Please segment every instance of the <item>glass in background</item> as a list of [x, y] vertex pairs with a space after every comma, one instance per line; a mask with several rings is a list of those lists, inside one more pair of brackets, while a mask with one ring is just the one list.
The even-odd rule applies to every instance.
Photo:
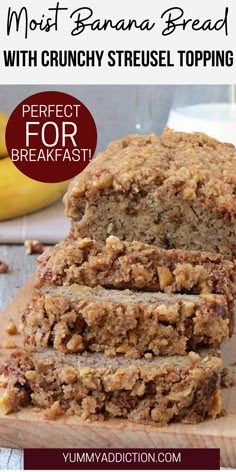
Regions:
[[176, 86], [175, 94], [167, 123], [167, 126], [176, 130], [189, 132], [196, 131], [204, 132], [209, 135], [221, 141], [230, 142], [236, 145], [236, 85], [195, 85], [181, 86]]
[[142, 134], [153, 132], [157, 133], [158, 135], [162, 133], [168, 118], [170, 108], [172, 104], [174, 92], [176, 87], [173, 85], [134, 85], [134, 91], [135, 95], [134, 100], [134, 107], [135, 121], [134, 132]]
[[144, 134], [148, 133], [153, 130], [152, 101], [152, 86], [135, 86], [135, 129], [138, 134]]

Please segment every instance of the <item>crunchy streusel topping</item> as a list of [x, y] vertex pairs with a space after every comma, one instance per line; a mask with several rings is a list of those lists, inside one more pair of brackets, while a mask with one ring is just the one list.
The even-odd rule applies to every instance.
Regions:
[[146, 136], [132, 135], [111, 144], [101, 153], [90, 164], [71, 184], [65, 198], [67, 215], [72, 218], [76, 218], [77, 199], [85, 195], [90, 199], [96, 199], [96, 195], [102, 190], [110, 188], [119, 193], [131, 192], [135, 194], [146, 189], [150, 191], [152, 187], [160, 187], [162, 194], [179, 194], [185, 200], [193, 202], [197, 200], [204, 202], [207, 207], [216, 209], [220, 214], [227, 213], [232, 220], [236, 220], [236, 151], [233, 145], [220, 142], [202, 133], [191, 133], [175, 132], [167, 128], [161, 137], [151, 134]]

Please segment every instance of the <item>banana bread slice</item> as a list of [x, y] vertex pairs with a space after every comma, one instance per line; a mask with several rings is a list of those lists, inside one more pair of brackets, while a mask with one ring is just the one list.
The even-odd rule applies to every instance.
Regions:
[[167, 250], [151, 245], [136, 241], [122, 241], [111, 235], [104, 244], [89, 238], [75, 240], [67, 239], [48, 249], [38, 258], [37, 276], [38, 282], [59, 285], [76, 283], [91, 286], [101, 285], [105, 287], [112, 287], [121, 289], [126, 288], [145, 290], [162, 291], [169, 293], [185, 292], [190, 293], [212, 293], [221, 294], [233, 300], [236, 289], [236, 264], [224, 259], [222, 255], [214, 253], [206, 253], [197, 251]]
[[46, 250], [38, 259], [37, 284], [68, 285], [74, 283], [93, 287], [97, 285], [121, 289], [126, 288], [153, 291], [163, 291], [167, 293], [191, 293], [195, 294], [212, 293], [226, 296], [229, 309], [230, 325], [230, 332], [232, 329], [234, 312], [233, 305], [236, 284], [235, 280], [236, 272], [234, 263], [224, 259], [222, 255], [213, 253], [204, 253], [197, 251], [167, 250], [135, 241], [120, 241], [118, 237], [110, 236], [104, 245], [89, 238], [75, 240], [69, 239], [61, 242], [54, 247]]
[[220, 142], [202, 133], [182, 133], [166, 129], [161, 137], [151, 134], [146, 136], [132, 135], [110, 144], [105, 151], [96, 157], [89, 165], [71, 184], [65, 197], [66, 215], [72, 219], [72, 228], [71, 233], [73, 237], [93, 237], [96, 233], [96, 239], [104, 242], [110, 234], [117, 236], [121, 239], [142, 241], [146, 243], [153, 243], [165, 248], [175, 248], [215, 252], [219, 252], [229, 259], [236, 259], [236, 151], [233, 145]]
[[46, 415], [52, 418], [64, 413], [79, 415], [82, 419], [103, 420], [116, 417], [125, 418], [136, 423], [163, 425], [172, 422], [197, 423], [208, 417], [216, 417], [221, 411], [220, 371], [221, 361], [219, 357], [208, 355], [202, 358], [197, 353], [192, 353], [186, 356], [174, 356], [165, 358], [155, 357], [151, 362], [141, 359], [131, 361], [122, 355], [109, 360], [101, 354], [95, 354], [84, 356], [59, 354], [52, 350], [46, 349], [41, 352], [28, 355], [23, 352], [16, 352], [0, 367], [0, 373], [5, 376], [8, 383], [7, 389], [0, 399], [0, 407], [6, 413], [18, 410], [29, 405], [38, 407], [46, 411]]
[[22, 316], [23, 326], [24, 346], [32, 350], [37, 350], [51, 345], [57, 350], [64, 353], [80, 353], [86, 350], [91, 351], [103, 352], [112, 357], [120, 353], [132, 358], [137, 358], [141, 356], [152, 357], [152, 354], [183, 354], [201, 344], [212, 347], [216, 347], [229, 336], [229, 314], [226, 299], [221, 295], [207, 294], [199, 296], [195, 295], [177, 295], [152, 292], [136, 292], [128, 290], [108, 290], [101, 287], [91, 288], [74, 284], [68, 287], [60, 287], [44, 286], [35, 291], [31, 303], [24, 308]]

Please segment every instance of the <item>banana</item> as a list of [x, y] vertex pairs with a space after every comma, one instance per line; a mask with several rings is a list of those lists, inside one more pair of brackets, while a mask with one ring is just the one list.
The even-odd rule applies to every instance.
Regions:
[[9, 117], [9, 116], [4, 113], [0, 111], [0, 159], [7, 156], [8, 154], [7, 147], [6, 149], [5, 134], [6, 128]]
[[69, 182], [51, 183], [44, 183], [33, 180], [21, 173], [11, 161], [10, 157], [6, 157], [5, 159], [0, 159], [0, 220], [5, 220], [30, 213], [40, 209], [52, 203], [62, 196], [65, 192]]

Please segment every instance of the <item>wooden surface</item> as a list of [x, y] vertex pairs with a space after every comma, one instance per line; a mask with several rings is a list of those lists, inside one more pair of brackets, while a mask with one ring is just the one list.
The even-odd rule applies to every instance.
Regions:
[[[83, 447], [110, 447], [220, 447], [221, 453], [222, 466], [229, 467], [236, 467], [236, 387], [232, 387], [223, 391], [224, 405], [227, 411], [227, 416], [214, 420], [210, 420], [197, 425], [173, 425], [163, 428], [159, 428], [136, 425], [120, 420], [103, 423], [95, 423], [83, 422], [76, 417], [52, 421], [46, 420], [42, 413], [37, 413], [27, 410], [6, 416], [0, 415], [0, 446], [9, 448], [13, 448], [11, 458], [17, 453], [14, 448], [35, 447]], [[0, 277], [1, 291], [5, 303], [9, 302], [13, 295], [17, 292], [17, 297], [0, 318], [0, 330], [2, 334], [8, 320], [15, 317], [18, 309], [29, 294], [29, 287], [19, 294], [19, 286], [25, 282], [34, 269], [34, 258], [25, 255], [23, 248], [14, 248], [10, 250], [6, 248], [6, 256], [13, 272]], [[236, 334], [233, 339], [224, 346], [224, 360], [229, 364], [235, 363], [236, 357]], [[20, 346], [20, 336], [13, 337], [16, 343]], [[5, 259], [1, 253], [0, 258]], [[23, 456], [19, 455], [19, 461]], [[2, 450], [3, 455], [6, 450]], [[2, 358], [4, 353], [2, 349]]]

